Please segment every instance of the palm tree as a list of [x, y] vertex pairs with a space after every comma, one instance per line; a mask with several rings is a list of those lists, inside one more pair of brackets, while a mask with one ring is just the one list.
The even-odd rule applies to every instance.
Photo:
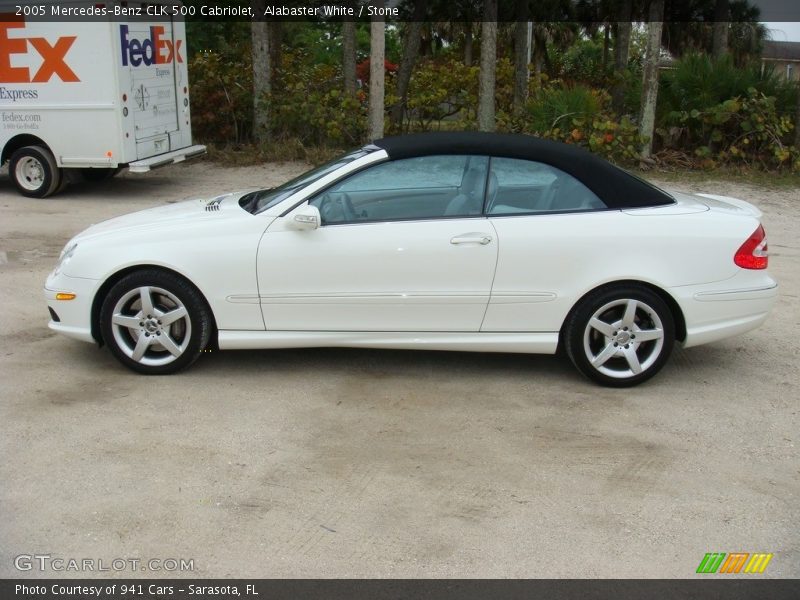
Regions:
[[664, 0], [652, 0], [650, 5], [647, 44], [643, 67], [643, 82], [641, 100], [641, 110], [639, 128], [639, 134], [646, 139], [641, 149], [640, 155], [642, 159], [649, 159], [652, 152], [652, 141], [654, 130], [656, 105], [658, 90], [658, 67], [660, 59], [662, 31], [664, 12]]
[[728, 53], [732, 55], [736, 64], [741, 66], [760, 55], [762, 43], [767, 36], [767, 28], [759, 23], [760, 13], [759, 8], [750, 4], [747, 0], [695, 0], [691, 3], [680, 3], [672, 2], [663, 31], [663, 45], [676, 59], [687, 53], [710, 53], [715, 57]]
[[[345, 20], [342, 24], [342, 40], [344, 91], [350, 97], [354, 97], [356, 93], [356, 24], [354, 20]], [[354, 7], [351, 1], [347, 6]]]
[[[263, 97], [271, 92], [271, 66], [269, 46], [269, 28], [267, 22], [260, 20], [254, 20], [251, 25], [253, 84], [253, 122], [254, 136], [257, 141], [266, 140], [268, 124], [268, 116]], [[265, 9], [265, 0], [252, 0], [251, 5], [255, 13], [261, 15]]]
[[712, 56], [717, 59], [728, 53], [729, 13], [729, 0], [716, 0], [714, 16], [712, 50]]
[[408, 24], [406, 29], [403, 46], [403, 52], [396, 80], [396, 92], [398, 100], [393, 106], [390, 113], [390, 122], [393, 129], [401, 128], [406, 107], [408, 94], [408, 90], [412, 72], [418, 56], [421, 40], [422, 22], [425, 12], [426, 0], [414, 0], [412, 19]]
[[623, 0], [621, 7], [621, 17], [626, 20], [615, 23], [614, 64], [614, 84], [612, 88], [612, 106], [614, 111], [620, 115], [623, 111], [626, 87], [623, 79], [624, 73], [628, 66], [630, 51], [630, 43], [632, 28], [632, 4], [631, 0]]
[[514, 85], [513, 106], [515, 114], [521, 114], [528, 99], [529, 62], [530, 52], [530, 45], [527, 1], [519, 1], [517, 5], [516, 20], [514, 35]]
[[[383, 137], [384, 128], [385, 66], [385, 22], [383, 17], [373, 16], [371, 24], [370, 53], [370, 88], [368, 114], [369, 134], [370, 140], [375, 140]], [[384, 0], [373, 0], [372, 5], [380, 9], [384, 7]]]
[[477, 113], [478, 127], [480, 131], [495, 131], [495, 98], [496, 64], [497, 16], [497, 0], [484, 0], [484, 10], [481, 37], [481, 46], [479, 86], [478, 109]]

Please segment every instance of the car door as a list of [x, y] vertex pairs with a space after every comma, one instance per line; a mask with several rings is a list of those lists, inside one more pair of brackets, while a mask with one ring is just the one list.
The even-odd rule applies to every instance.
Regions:
[[495, 228], [501, 242], [491, 298], [481, 330], [487, 332], [522, 331], [554, 332], [559, 330], [566, 314], [589, 282], [602, 280], [606, 271], [613, 272], [618, 260], [606, 256], [612, 249], [620, 255], [631, 252], [626, 230], [620, 228], [618, 211], [609, 211], [604, 203], [587, 187], [572, 175], [544, 163], [518, 159], [492, 157], [486, 196], [486, 213]]
[[[272, 223], [261, 240], [258, 257], [259, 294], [267, 330], [348, 331], [478, 331], [487, 307], [498, 251], [495, 229], [482, 213], [488, 158], [474, 156], [432, 156], [383, 162], [345, 178]], [[322, 220], [320, 228], [299, 232], [291, 227], [292, 214], [308, 204], [318, 207]]]

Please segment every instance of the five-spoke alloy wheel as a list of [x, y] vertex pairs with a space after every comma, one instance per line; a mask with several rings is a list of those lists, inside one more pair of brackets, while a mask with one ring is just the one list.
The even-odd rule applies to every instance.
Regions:
[[655, 375], [665, 363], [674, 344], [675, 332], [674, 320], [669, 308], [657, 294], [643, 285], [631, 284], [601, 288], [581, 301], [568, 319], [564, 332], [567, 354], [578, 369], [593, 380], [608, 386], [623, 387], [635, 385]]
[[102, 335], [114, 354], [122, 363], [136, 371], [147, 374], [165, 374], [179, 370], [193, 363], [208, 343], [211, 331], [209, 311], [203, 298], [195, 288], [177, 275], [165, 271], [147, 270], [129, 274], [112, 287], [103, 304], [100, 316]]

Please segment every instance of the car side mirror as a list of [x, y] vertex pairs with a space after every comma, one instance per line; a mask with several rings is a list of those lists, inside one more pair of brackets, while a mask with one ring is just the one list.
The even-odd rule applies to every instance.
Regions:
[[317, 206], [307, 205], [301, 208], [293, 214], [290, 224], [293, 229], [300, 230], [313, 230], [319, 228], [321, 221], [321, 216]]

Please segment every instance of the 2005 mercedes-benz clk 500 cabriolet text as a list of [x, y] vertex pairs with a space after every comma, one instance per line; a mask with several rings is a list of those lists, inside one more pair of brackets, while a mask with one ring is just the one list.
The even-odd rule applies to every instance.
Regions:
[[124, 365], [144, 374], [171, 373], [192, 364], [205, 348], [234, 349], [314, 347], [357, 347], [553, 354], [561, 347], [581, 373], [604, 385], [631, 386], [650, 378], [665, 364], [676, 340], [688, 348], [752, 330], [764, 321], [777, 295], [777, 283], [767, 274], [767, 242], [758, 209], [745, 201], [712, 195], [669, 194], [578, 148], [525, 136], [469, 133], [410, 135], [379, 140], [273, 189], [227, 194], [208, 200], [183, 202], [119, 217], [90, 227], [68, 242], [44, 288], [53, 330], [81, 340], [103, 342]]

